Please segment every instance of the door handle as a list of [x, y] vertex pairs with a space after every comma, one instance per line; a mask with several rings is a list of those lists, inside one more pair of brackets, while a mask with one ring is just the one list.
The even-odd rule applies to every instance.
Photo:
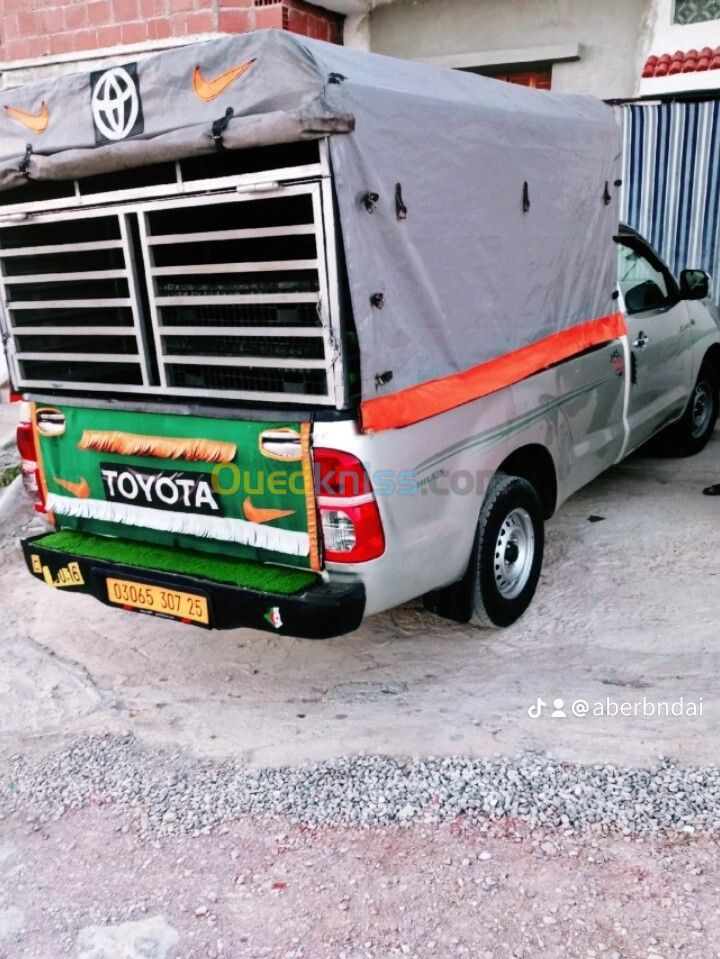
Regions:
[[640, 331], [637, 338], [634, 340], [632, 345], [637, 348], [644, 348], [649, 342], [649, 337], [642, 331]]

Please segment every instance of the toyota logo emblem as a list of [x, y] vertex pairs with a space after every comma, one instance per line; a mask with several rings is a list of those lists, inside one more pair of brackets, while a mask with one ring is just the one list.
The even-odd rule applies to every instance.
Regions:
[[92, 112], [98, 142], [118, 141], [143, 130], [143, 122], [139, 92], [137, 85], [135, 64], [130, 64], [126, 67], [118, 67], [93, 75]]

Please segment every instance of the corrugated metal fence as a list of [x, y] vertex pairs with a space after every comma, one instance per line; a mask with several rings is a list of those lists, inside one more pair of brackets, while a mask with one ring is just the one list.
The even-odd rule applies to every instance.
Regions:
[[666, 260], [676, 274], [686, 267], [703, 269], [713, 275], [713, 299], [720, 304], [720, 100], [692, 103], [666, 103], [658, 105], [627, 105], [623, 107], [624, 155], [622, 219], [645, 235]]

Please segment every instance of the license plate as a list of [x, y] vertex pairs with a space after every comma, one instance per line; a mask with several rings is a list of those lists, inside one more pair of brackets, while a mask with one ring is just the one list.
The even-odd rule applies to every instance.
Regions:
[[189, 620], [208, 625], [209, 621], [208, 602], [206, 597], [168, 588], [112, 578], [106, 578], [108, 597], [111, 603], [184, 620]]

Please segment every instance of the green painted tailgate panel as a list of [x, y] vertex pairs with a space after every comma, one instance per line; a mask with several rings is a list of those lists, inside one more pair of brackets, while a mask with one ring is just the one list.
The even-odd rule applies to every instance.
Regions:
[[[313, 564], [310, 552], [316, 549], [308, 529], [313, 507], [312, 490], [306, 495], [306, 477], [310, 477], [306, 437], [302, 444], [306, 470], [300, 457], [301, 426], [288, 422], [258, 422], [163, 413], [81, 408], [64, 405], [36, 408], [36, 427], [49, 504], [58, 528], [148, 542], [156, 545], [309, 569]], [[279, 434], [290, 442], [284, 445], [261, 443], [261, 437]], [[279, 458], [267, 450], [285, 449]]]

